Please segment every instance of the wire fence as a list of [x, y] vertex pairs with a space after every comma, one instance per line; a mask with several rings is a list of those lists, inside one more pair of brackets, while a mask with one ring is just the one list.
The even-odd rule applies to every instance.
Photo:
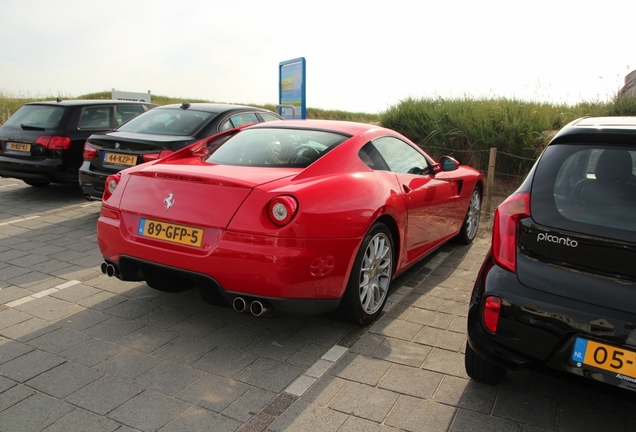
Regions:
[[486, 180], [486, 188], [484, 195], [483, 217], [491, 217], [495, 209], [504, 199], [518, 188], [536, 161], [536, 158], [525, 157], [498, 150], [494, 148], [488, 149], [466, 150], [432, 146], [426, 146], [425, 150], [436, 159], [443, 155], [448, 155], [453, 157], [463, 164], [471, 166], [480, 171]]

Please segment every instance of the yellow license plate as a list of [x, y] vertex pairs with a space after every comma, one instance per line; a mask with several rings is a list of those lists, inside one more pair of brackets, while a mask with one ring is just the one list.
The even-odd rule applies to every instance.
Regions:
[[201, 247], [204, 231], [203, 229], [154, 220], [142, 218], [139, 225], [138, 232], [140, 236], [148, 237], [185, 245], [197, 247]]
[[6, 149], [9, 150], [26, 152], [30, 152], [31, 150], [31, 144], [26, 143], [8, 142], [7, 145]]
[[137, 156], [123, 154], [117, 153], [105, 153], [105, 162], [111, 164], [127, 166], [132, 166], [137, 164]]
[[615, 373], [627, 376], [627, 377], [636, 378], [636, 352], [580, 338], [576, 338], [575, 345], [572, 354], [572, 360], [576, 362]]

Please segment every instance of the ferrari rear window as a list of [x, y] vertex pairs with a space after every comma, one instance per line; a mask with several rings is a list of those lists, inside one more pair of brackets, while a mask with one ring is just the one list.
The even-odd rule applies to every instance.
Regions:
[[34, 127], [48, 129], [56, 129], [58, 126], [66, 108], [60, 106], [44, 105], [25, 105], [9, 118], [5, 124], [6, 126], [21, 127]]
[[206, 161], [210, 163], [241, 166], [284, 167], [306, 167], [347, 139], [347, 136], [331, 132], [300, 129], [274, 128], [258, 128], [244, 130], [237, 134], [217, 148]]
[[119, 127], [118, 131], [132, 132], [137, 133], [176, 136], [190, 136], [192, 135], [211, 120], [217, 114], [213, 113], [193, 110], [183, 110], [178, 108], [170, 109], [154, 109], [146, 112], [136, 117]]

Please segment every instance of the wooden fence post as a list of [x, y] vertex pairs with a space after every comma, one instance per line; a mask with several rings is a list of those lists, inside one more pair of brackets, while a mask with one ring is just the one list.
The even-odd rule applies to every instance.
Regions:
[[486, 215], [490, 215], [491, 211], [492, 201], [492, 191], [494, 183], [495, 170], [496, 160], [497, 148], [491, 148], [490, 151], [488, 169], [487, 174], [487, 178], [485, 206]]

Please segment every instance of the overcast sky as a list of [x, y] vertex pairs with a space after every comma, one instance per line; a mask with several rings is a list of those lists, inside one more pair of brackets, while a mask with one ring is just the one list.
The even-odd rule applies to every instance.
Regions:
[[87, 93], [115, 90], [143, 92], [178, 98], [253, 104], [278, 103], [279, 62], [304, 56], [307, 67], [307, 107], [379, 113], [409, 97], [424, 98], [500, 97], [571, 104], [587, 101], [608, 101], [623, 84], [625, 75], [636, 67], [636, 53], [633, 21], [636, 14], [636, 1], [604, 0], [591, 9], [586, 2], [567, 0], [500, 1], [496, 0], [381, 1], [314, 0], [280, 1], [249, 0], [233, 1], [196, 0], [0, 0], [0, 91], [14, 96], [77, 96]]

